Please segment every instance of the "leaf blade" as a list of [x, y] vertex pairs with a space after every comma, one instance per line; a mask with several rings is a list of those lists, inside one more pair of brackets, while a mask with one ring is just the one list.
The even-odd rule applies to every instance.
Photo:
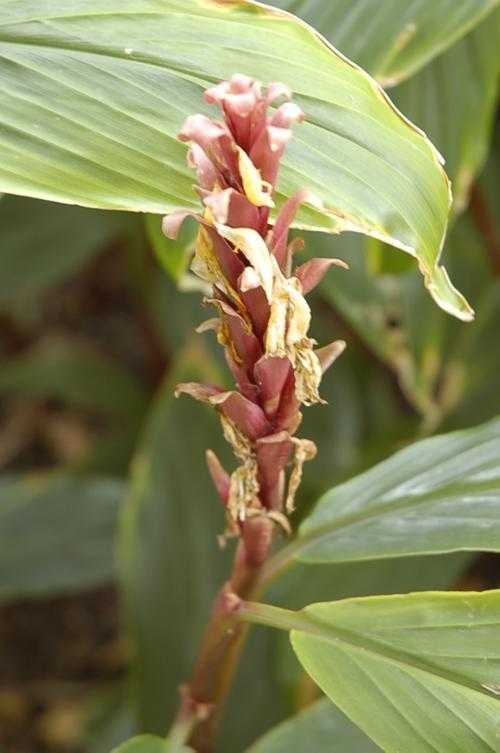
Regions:
[[[3, 91], [0, 188], [6, 191], [100, 207], [164, 213], [178, 205], [195, 206], [190, 172], [184, 163], [185, 147], [174, 138], [186, 114], [202, 109], [202, 86], [238, 71], [245, 53], [245, 72], [264, 81], [279, 77], [291, 85], [309, 120], [299, 127], [285, 159], [279, 189], [282, 199], [306, 185], [324, 201], [324, 211], [305, 209], [298, 221], [300, 225], [337, 232], [348, 229], [379, 237], [417, 257], [428, 286], [438, 303], [460, 318], [471, 319], [471, 308], [440, 271], [439, 258], [450, 200], [448, 183], [437, 153], [425, 136], [405, 120], [374, 81], [333, 49], [307, 25], [275, 9], [238, 1], [222, 4], [212, 0], [164, 0], [159, 6], [142, 0], [113, 1], [102, 14], [98, 0], [86, 4], [83, 16], [77, 0], [65, 0], [34, 19], [28, 0], [15, 0], [0, 18], [0, 49], [4, 62], [0, 70]], [[235, 50], [232, 39], [242, 40]]]
[[[304, 667], [335, 703], [379, 745], [389, 753], [396, 753], [402, 749], [410, 753], [438, 751], [442, 753], [495, 753], [498, 744], [500, 701], [490, 689], [491, 677], [498, 678], [500, 659], [496, 637], [500, 616], [500, 591], [481, 594], [459, 593], [451, 594], [431, 593], [389, 597], [380, 597], [312, 605], [299, 614], [311, 620], [310, 628], [292, 630], [292, 645]], [[427, 632], [432, 631], [432, 639], [407, 635], [412, 626]], [[484, 659], [480, 662], [469, 659], [480, 654]]]
[[496, 419], [479, 427], [424, 440], [400, 452], [361, 475], [327, 493], [299, 529], [299, 537], [295, 545], [297, 558], [305, 562], [336, 562], [470, 550], [498, 551], [500, 547], [500, 467], [498, 463], [500, 443], [500, 420]]
[[375, 9], [372, 4], [349, 0], [339, 0], [326, 6], [319, 0], [273, 0], [273, 5], [295, 13], [311, 23], [348, 56], [353, 58], [386, 86], [399, 82], [413, 75], [428, 62], [455, 43], [472, 29], [498, 5], [497, 0], [466, 0], [459, 4], [445, 0], [429, 3], [411, 4], [405, 8], [396, 0], [386, 1]]
[[379, 749], [337, 709], [327, 700], [321, 700], [273, 729], [248, 749], [247, 753], [303, 753], [307, 750], [312, 750], [316, 753], [379, 753]]
[[83, 477], [67, 473], [33, 474], [21, 476], [4, 474], [0, 480], [0, 494], [2, 503], [0, 507], [1, 530], [0, 541], [0, 601], [13, 598], [43, 596], [94, 587], [113, 580], [115, 573], [113, 542], [120, 500], [126, 485], [115, 479], [95, 476]]

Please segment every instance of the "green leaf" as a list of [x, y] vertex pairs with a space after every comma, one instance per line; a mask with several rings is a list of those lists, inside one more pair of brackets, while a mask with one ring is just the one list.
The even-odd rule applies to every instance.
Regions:
[[153, 250], [160, 264], [168, 273], [175, 283], [179, 283], [186, 271], [189, 258], [189, 253], [194, 241], [194, 236], [193, 229], [188, 222], [184, 223], [179, 235], [175, 240], [168, 239], [163, 233], [161, 229], [161, 219], [158, 215], [148, 214], [145, 218], [146, 231]]
[[101, 412], [110, 415], [124, 415], [137, 420], [144, 412], [147, 402], [147, 394], [137, 379], [120, 364], [86, 343], [58, 337], [44, 339], [32, 348], [0, 363], [0, 393], [11, 394], [43, 399], [56, 398], [73, 407]]
[[367, 472], [333, 489], [325, 495], [299, 529], [299, 537], [294, 547], [295, 556], [305, 562], [337, 562], [469, 550], [500, 551], [500, 418], [481, 426], [421, 441], [401, 451]]
[[447, 171], [452, 181], [455, 212], [465, 208], [472, 182], [484, 163], [487, 156], [498, 95], [498, 82], [500, 71], [500, 57], [498, 53], [498, 40], [500, 36], [500, 10], [496, 10], [474, 30], [415, 76], [394, 90], [391, 95], [399, 109], [425, 131], [445, 157]]
[[113, 750], [112, 753], [192, 753], [191, 749], [184, 746], [172, 745], [165, 739], [151, 735], [140, 735], [129, 740]]
[[449, 186], [438, 155], [428, 140], [394, 109], [376, 83], [327, 44], [309, 26], [278, 10], [240, 0], [223, 3], [213, 0], [110, 0], [104, 14], [99, 0], [86, 1], [84, 15], [79, 0], [59, 0], [44, 11], [33, 9], [30, 0], [16, 0], [0, 5], [0, 78], [3, 93], [0, 152], [0, 190], [98, 207], [163, 213], [176, 206], [196, 206], [191, 173], [185, 163], [185, 147], [174, 138], [186, 114], [209, 109], [202, 101], [203, 86], [242, 69], [264, 81], [282, 80], [290, 85], [307, 114], [307, 122], [299, 126], [284, 162], [279, 188], [281, 200], [306, 185], [324, 201], [325, 211], [306, 209], [299, 218], [299, 225], [333, 231], [352, 230], [379, 237], [417, 257], [431, 294], [442, 307], [459, 318], [470, 319], [473, 313], [465, 300], [453, 287], [438, 264], [449, 205]]
[[0, 600], [64, 593], [100, 585], [113, 579], [115, 575], [113, 544], [119, 503], [124, 491], [124, 484], [116, 479], [100, 477], [83, 477], [60, 473], [34, 473], [22, 475], [5, 475], [0, 478]]
[[[398, 363], [398, 358], [401, 347], [401, 338], [391, 323], [399, 312], [398, 286], [390, 280], [379, 280], [369, 269], [369, 259], [361, 237], [354, 235], [346, 235], [335, 241], [325, 235], [308, 235], [308, 249], [313, 256], [337, 255], [349, 264], [349, 270], [342, 274], [343, 270], [335, 270], [326, 275], [320, 289], [325, 299], [336, 308], [353, 328], [370, 350], [386, 363], [392, 366]], [[391, 248], [388, 253], [389, 258], [393, 252]]]
[[450, 426], [449, 420], [458, 412], [464, 401], [473, 398], [475, 407], [467, 421], [454, 423], [450, 428], [463, 428], [491, 418], [500, 411], [500, 403], [490, 385], [496, 384], [498, 369], [498, 350], [492, 345], [496, 341], [494, 333], [498, 325], [499, 287], [491, 273], [491, 263], [470, 211], [460, 217], [452, 229], [447, 247], [447, 256], [452, 263], [453, 272], [477, 305], [477, 315], [470, 327], [465, 327], [442, 315], [435, 306], [428, 306], [428, 297], [422, 294], [418, 279], [412, 274], [401, 278], [399, 282], [401, 335], [406, 341], [406, 361], [401, 359], [395, 364], [402, 389], [418, 405], [424, 419], [424, 427], [429, 431]]
[[297, 14], [313, 25], [344, 53], [366, 69], [385, 86], [392, 85], [412, 75], [429, 61], [463, 36], [498, 5], [498, 0], [434, 0], [402, 4], [400, 0], [386, 0], [375, 5], [371, 0], [338, 0], [326, 3], [322, 0], [273, 0], [272, 4]]
[[291, 616], [286, 621], [292, 626], [291, 641], [296, 654], [306, 670], [336, 705], [387, 753], [497, 753], [500, 732], [500, 710], [499, 687], [500, 657], [498, 635], [500, 624], [500, 590], [483, 593], [430, 593], [348, 600], [326, 604], [313, 604], [298, 614], [277, 610]]
[[500, 413], [500, 391], [496, 389], [500, 367], [500, 350], [496, 345], [498, 338], [498, 324], [500, 320], [500, 281], [498, 274], [500, 267], [500, 257], [498, 253], [500, 234], [500, 217], [498, 187], [500, 179], [500, 141], [498, 132], [490, 157], [474, 191], [474, 218], [483, 235], [482, 259], [487, 271], [478, 275], [482, 258], [477, 254], [476, 245], [470, 246], [469, 265], [460, 272], [461, 278], [469, 280], [468, 290], [474, 280], [479, 283], [479, 291], [474, 295], [478, 303], [478, 316], [468, 333], [460, 340], [456, 340], [456, 334], [453, 329], [448, 339], [456, 346], [451, 355], [456, 359], [460, 355], [464, 374], [463, 391], [444, 425], [448, 430], [472, 425], [479, 420], [484, 420], [495, 413]]
[[127, 472], [129, 459], [148, 404], [148, 396], [143, 386], [126, 367], [84, 341], [79, 342], [61, 337], [47, 337], [38, 342], [35, 346], [12, 357], [4, 359], [0, 364], [0, 394], [18, 398], [22, 396], [30, 400], [58, 400], [65, 406], [88, 412], [92, 418], [99, 418], [99, 427], [87, 449], [75, 462], [79, 468], [112, 475], [121, 475]]
[[[462, 553], [433, 557], [418, 557], [332, 564], [304, 564], [296, 561], [271, 587], [267, 598], [273, 603], [286, 608], [300, 609], [313, 602], [335, 600], [354, 597], [403, 593], [411, 591], [440, 590], [451, 588], [458, 580], [470, 562], [472, 555]], [[279, 632], [274, 636], [273, 670], [283, 692], [295, 702], [303, 685], [303, 673], [284, 634]]]
[[315, 753], [381, 753], [379, 749], [337, 709], [327, 700], [321, 700], [302, 712], [276, 727], [248, 749], [247, 753]]
[[33, 306], [34, 300], [49, 287], [59, 282], [76, 271], [119, 232], [128, 218], [124, 215], [89, 210], [74, 206], [66, 207], [46, 202], [6, 195], [0, 202], [0, 307], [13, 308], [23, 313], [27, 306]]
[[[313, 255], [331, 254], [344, 258], [351, 265], [348, 274], [328, 274], [321, 286], [321, 293], [356, 331], [363, 341], [396, 375], [402, 392], [410, 403], [421, 415], [425, 432], [433, 432], [448, 417], [454, 414], [472, 394], [473, 400], [467, 421], [453, 424], [452, 428], [473, 425], [498, 413], [500, 406], [494, 387], [498, 370], [498, 351], [495, 347], [499, 299], [498, 286], [491, 274], [490, 261], [469, 210], [456, 221], [447, 240], [445, 251], [452, 273], [471, 300], [475, 300], [477, 311], [475, 321], [466, 327], [446, 316], [432, 304], [423, 290], [418, 275], [413, 272], [402, 274], [375, 274], [371, 269], [374, 255], [363, 253], [363, 243], [358, 239], [345, 236], [327, 250], [326, 246], [332, 242], [325, 237], [317, 235], [308, 239], [308, 245]], [[382, 248], [385, 269], [393, 251], [388, 248]], [[487, 341], [492, 347], [484, 347]]]

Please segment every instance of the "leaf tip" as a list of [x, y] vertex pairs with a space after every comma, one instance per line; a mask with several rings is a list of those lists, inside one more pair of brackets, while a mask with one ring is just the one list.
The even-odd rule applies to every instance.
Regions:
[[445, 267], [436, 264], [431, 273], [424, 272], [426, 286], [435, 302], [445, 311], [455, 317], [465, 322], [470, 322], [474, 320], [475, 313], [465, 297], [452, 283]]

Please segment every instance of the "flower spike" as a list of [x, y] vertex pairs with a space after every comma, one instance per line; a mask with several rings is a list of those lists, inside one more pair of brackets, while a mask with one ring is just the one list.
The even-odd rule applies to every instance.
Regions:
[[[193, 216], [200, 222], [192, 270], [212, 286], [213, 294], [206, 302], [214, 305], [219, 317], [206, 321], [197, 331], [215, 330], [238, 389], [227, 391], [214, 385], [180, 384], [175, 394], [187, 394], [212, 406], [218, 411], [225, 436], [240, 464], [229, 475], [211, 450], [207, 452], [208, 469], [227, 512], [226, 535], [240, 535], [248, 556], [259, 559], [270, 544], [273, 525], [289, 533], [288, 515], [293, 511], [296, 492], [301, 481], [303, 464], [317, 453], [313, 442], [294, 436], [301, 422], [300, 406], [323, 402], [318, 391], [322, 374], [341, 353], [345, 345], [341, 340], [315, 351], [315, 342], [309, 335], [311, 311], [305, 297], [333, 265], [346, 267], [345, 263], [335, 259], [313, 259], [292, 270], [293, 252], [304, 247], [300, 238], [289, 242], [289, 228], [302, 202], [318, 207], [318, 201], [306, 190], [300, 191], [283, 205], [273, 226], [269, 214], [275, 207], [273, 196], [281, 158], [292, 135], [291, 126], [304, 120], [304, 113], [291, 99], [291, 92], [284, 84], [272, 83], [265, 87], [246, 75], [237, 74], [205, 91], [205, 102], [220, 107], [221, 121], [198, 114], [188, 116], [178, 137], [189, 144], [187, 162], [197, 173], [201, 207], [199, 215], [181, 208], [163, 219], [163, 233], [174, 238], [186, 216]], [[265, 531], [258, 543], [255, 531]], [[269, 114], [270, 104], [277, 107]]]

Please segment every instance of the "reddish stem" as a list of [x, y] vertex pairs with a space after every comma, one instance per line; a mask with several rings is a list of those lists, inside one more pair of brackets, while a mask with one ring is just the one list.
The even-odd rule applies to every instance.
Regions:
[[190, 729], [189, 744], [197, 753], [211, 753], [214, 749], [214, 743], [223, 704], [229, 692], [244, 642], [248, 626], [239, 622], [237, 612], [242, 600], [256, 599], [262, 567], [268, 556], [272, 541], [274, 524], [269, 518], [259, 517], [245, 521], [243, 534], [238, 544], [231, 576], [215, 597], [211, 617], [206, 628], [191, 678], [181, 689], [181, 703], [173, 729], [183, 726]]

